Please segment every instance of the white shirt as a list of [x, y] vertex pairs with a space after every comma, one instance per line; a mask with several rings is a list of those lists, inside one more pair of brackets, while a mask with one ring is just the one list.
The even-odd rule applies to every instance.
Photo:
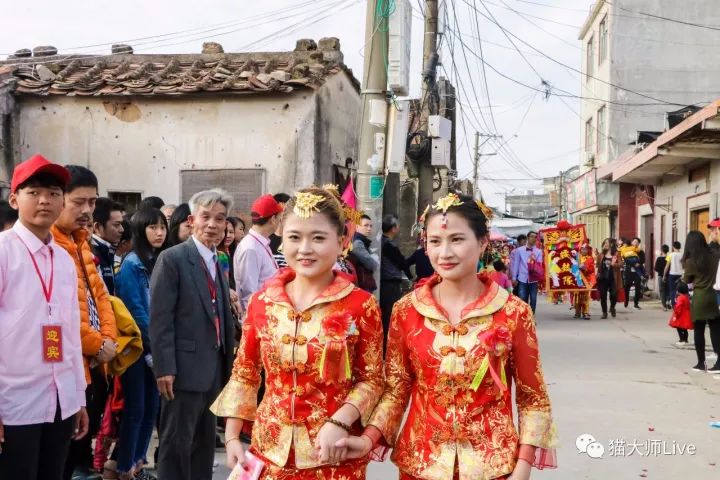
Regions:
[[193, 235], [192, 238], [212, 278], [214, 280], [216, 279], [217, 271], [217, 255], [215, 250], [210, 249], [199, 241]]
[[270, 240], [251, 229], [245, 237], [240, 242], [233, 258], [234, 274], [236, 285], [236, 290], [240, 298], [243, 308], [247, 312], [247, 305], [251, 296], [261, 288], [265, 282], [277, 273], [278, 267], [270, 248]]
[[681, 263], [682, 253], [680, 252], [670, 252], [670, 264], [669, 275], [683, 275], [684, 271]]
[[[86, 383], [80, 336], [80, 315], [77, 291], [77, 273], [74, 262], [66, 250], [50, 240], [46, 245], [18, 221], [11, 230], [0, 233], [0, 419], [6, 425], [29, 425], [53, 422], [59, 402], [61, 418], [66, 419], [78, 412], [85, 404]], [[43, 360], [42, 327], [47, 325], [60, 326], [62, 335], [62, 362], [48, 363]], [[54, 266], [54, 279], [49, 311], [47, 301], [29, 253], [28, 248], [34, 256], [43, 279], [48, 283]]]

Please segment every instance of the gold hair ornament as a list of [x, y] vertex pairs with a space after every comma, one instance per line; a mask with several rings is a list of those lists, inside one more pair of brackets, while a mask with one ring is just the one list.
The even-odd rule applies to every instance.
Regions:
[[492, 219], [494, 216], [494, 212], [481, 201], [476, 199], [476, 203], [481, 212], [482, 212], [488, 221]]
[[447, 213], [450, 208], [456, 206], [462, 206], [463, 203], [460, 199], [457, 194], [451, 193], [441, 198], [433, 205], [433, 209], [443, 212], [443, 217], [441, 225], [443, 229], [447, 228]]
[[326, 200], [323, 196], [307, 192], [300, 192], [295, 195], [295, 204], [293, 210], [294, 214], [301, 218], [308, 219], [315, 213], [319, 211], [318, 207], [322, 202]]

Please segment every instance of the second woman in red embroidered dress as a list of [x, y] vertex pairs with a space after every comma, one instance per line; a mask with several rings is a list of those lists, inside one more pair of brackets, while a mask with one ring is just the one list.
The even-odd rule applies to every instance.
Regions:
[[[487, 208], [469, 198], [452, 194], [441, 199], [429, 211], [426, 221], [427, 254], [437, 273], [397, 303], [393, 310], [385, 364], [386, 388], [363, 436], [340, 441], [339, 445], [351, 447], [350, 456], [363, 456], [374, 446], [393, 447], [392, 461], [400, 468], [400, 479], [447, 480], [529, 479], [531, 464], [541, 468], [554, 466], [555, 429], [540, 363], [534, 321], [530, 307], [500, 287], [485, 274], [475, 274], [476, 264], [487, 243]], [[518, 412], [518, 429], [514, 426], [511, 387], [514, 379]], [[402, 418], [409, 402], [410, 408], [404, 423]]]
[[[301, 191], [288, 203], [283, 223], [283, 249], [290, 268], [283, 270], [251, 298], [231, 379], [212, 407], [213, 413], [227, 418], [226, 437], [229, 467], [245, 462], [244, 451], [238, 439], [242, 427], [253, 421], [250, 451], [267, 464], [261, 478], [277, 480], [292, 479], [364, 479], [368, 459], [346, 460], [346, 449], [335, 444], [352, 433], [359, 434], [367, 422], [383, 390], [382, 359], [382, 329], [379, 309], [374, 297], [354, 286], [345, 275], [332, 273], [333, 266], [341, 252], [344, 215], [339, 202], [325, 190], [313, 188]], [[258, 407], [256, 400], [263, 368], [265, 372], [265, 396]]]

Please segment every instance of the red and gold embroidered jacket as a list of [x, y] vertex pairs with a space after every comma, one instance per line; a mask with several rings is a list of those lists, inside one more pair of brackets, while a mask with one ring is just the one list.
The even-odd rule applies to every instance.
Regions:
[[[319, 466], [313, 446], [316, 437], [325, 420], [345, 403], [354, 405], [361, 414], [359, 423], [365, 426], [383, 390], [382, 351], [383, 335], [379, 308], [373, 296], [353, 285], [346, 276], [337, 274], [332, 284], [303, 312], [296, 312], [284, 287], [296, 275], [291, 269], [282, 271], [251, 298], [243, 328], [242, 337], [230, 380], [211, 408], [216, 415], [254, 421], [251, 447], [276, 465], [285, 467], [292, 447], [296, 468], [303, 469]], [[257, 394], [261, 379], [261, 369], [265, 370], [265, 393], [262, 402], [257, 407]], [[360, 425], [355, 425], [355, 434], [361, 433]]]
[[[529, 307], [493, 282], [484, 273], [479, 276], [486, 288], [483, 296], [463, 310], [460, 324], [452, 326], [443, 310], [433, 299], [432, 287], [442, 280], [437, 274], [396, 304], [393, 310], [385, 365], [386, 385], [383, 395], [370, 420], [371, 427], [379, 428], [387, 445], [395, 448], [391, 457], [403, 473], [427, 480], [452, 479], [457, 468], [460, 480], [484, 480], [502, 476], [513, 472], [520, 444], [550, 449], [555, 447], [556, 437], [549, 400], [542, 374], [533, 317]], [[519, 436], [513, 421], [510, 379], [514, 379], [519, 417]], [[408, 402], [411, 406], [402, 431], [398, 434]], [[548, 463], [535, 466], [555, 466]]]

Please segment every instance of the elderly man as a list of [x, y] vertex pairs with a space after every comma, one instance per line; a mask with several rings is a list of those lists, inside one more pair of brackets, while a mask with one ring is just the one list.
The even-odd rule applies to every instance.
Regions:
[[196, 193], [189, 201], [192, 235], [188, 240], [165, 251], [159, 256], [151, 281], [150, 333], [155, 374], [162, 399], [160, 430], [159, 478], [182, 480], [211, 480], [214, 456], [216, 418], [209, 410], [210, 405], [229, 378], [232, 365], [234, 346], [234, 332], [228, 285], [219, 267], [216, 246], [223, 238], [228, 213], [232, 207], [232, 198], [223, 190], [210, 190]]

